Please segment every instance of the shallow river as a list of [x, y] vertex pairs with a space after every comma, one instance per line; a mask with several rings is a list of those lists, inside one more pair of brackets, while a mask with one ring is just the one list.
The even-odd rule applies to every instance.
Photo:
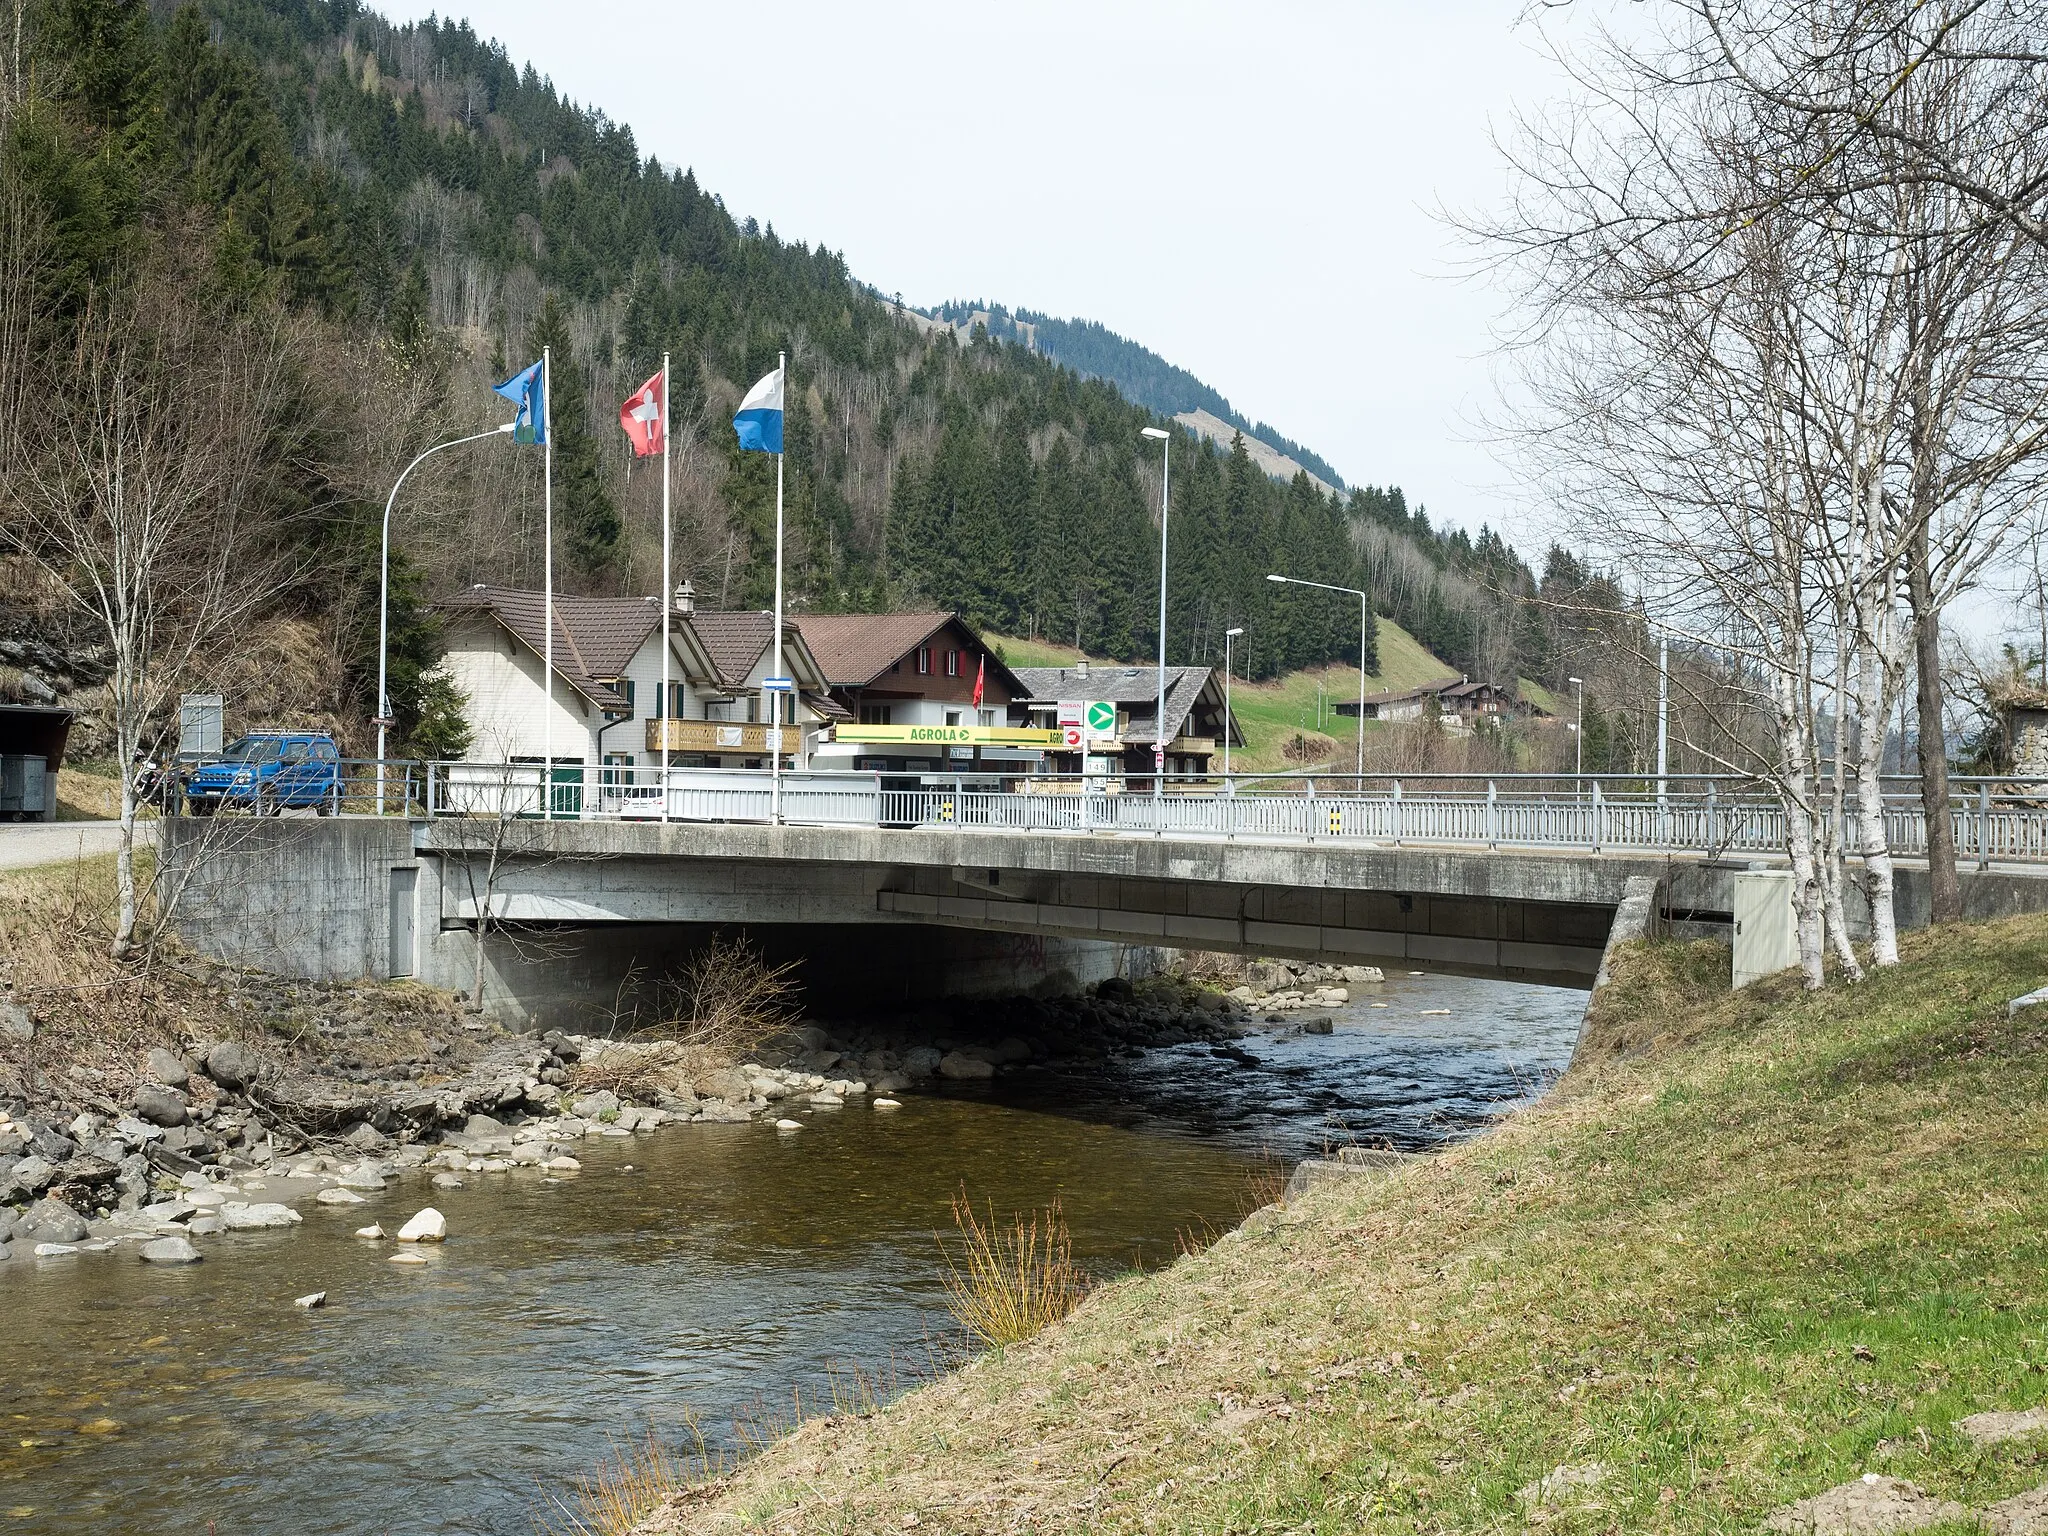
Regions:
[[[0, 1530], [82, 1533], [467, 1533], [524, 1536], [549, 1495], [626, 1435], [677, 1437], [693, 1412], [714, 1443], [730, 1440], [734, 1417], [829, 1399], [831, 1373], [854, 1367], [908, 1384], [952, 1337], [935, 1238], [960, 1188], [1001, 1213], [1062, 1200], [1080, 1257], [1098, 1274], [1171, 1258], [1179, 1233], [1230, 1225], [1242, 1211], [1255, 1160], [1363, 1140], [1411, 1147], [1470, 1132], [1491, 1113], [1540, 1091], [1569, 1058], [1584, 994], [1454, 978], [1397, 976], [1340, 1011], [1330, 1037], [1266, 1030], [1240, 1043], [1252, 1066], [1196, 1045], [1160, 1051], [1082, 1079], [1039, 1070], [942, 1096], [906, 1096], [901, 1111], [819, 1111], [795, 1134], [762, 1125], [688, 1126], [584, 1143], [580, 1176], [472, 1176], [464, 1189], [432, 1191], [416, 1172], [361, 1207], [304, 1206], [300, 1228], [206, 1239], [207, 1263], [168, 1271], [110, 1255], [0, 1263]], [[400, 1266], [350, 1233], [373, 1219], [390, 1230], [428, 1202], [447, 1214], [451, 1236], [425, 1266]], [[324, 1288], [328, 1306], [301, 1313], [292, 1298]]]

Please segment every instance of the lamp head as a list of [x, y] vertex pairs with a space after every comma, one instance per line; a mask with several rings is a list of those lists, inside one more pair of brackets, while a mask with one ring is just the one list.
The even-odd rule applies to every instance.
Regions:
[[1163, 429], [1151, 426], [1147, 426], [1141, 429], [1141, 435], [1152, 439], [1163, 440], [1169, 437], [1169, 433]]
[[1290, 579], [1282, 575], [1269, 573], [1265, 579], [1270, 582], [1279, 583], [1287, 583]]
[[1241, 627], [1237, 627], [1226, 630], [1226, 637], [1234, 638], [1243, 635], [1246, 631]]
[[1576, 676], [1568, 677], [1568, 682], [1574, 685], [1582, 685], [1582, 679]]

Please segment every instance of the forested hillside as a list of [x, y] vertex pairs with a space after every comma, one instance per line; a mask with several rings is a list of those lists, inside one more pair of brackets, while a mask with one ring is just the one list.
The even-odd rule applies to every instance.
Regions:
[[1345, 481], [1323, 458], [1280, 433], [1277, 429], [1239, 413], [1221, 393], [1190, 372], [1097, 322], [1081, 319], [1064, 319], [1022, 308], [1013, 314], [1004, 307], [977, 301], [971, 304], [949, 303], [927, 312], [960, 328], [974, 315], [987, 315], [984, 323], [994, 339], [1022, 341], [1085, 377], [1102, 379], [1114, 385], [1125, 398], [1167, 417], [1203, 409], [1290, 458], [1332, 486], [1345, 488]]
[[[629, 128], [563, 96], [460, 21], [398, 27], [346, 0], [211, 0], [153, 13], [143, 0], [30, 0], [18, 74], [6, 80], [5, 271], [0, 274], [0, 366], [12, 495], [38, 483], [106, 400], [112, 377], [81, 348], [92, 335], [135, 346], [178, 317], [192, 345], [151, 352], [174, 400], [177, 370], [237, 347], [275, 375], [236, 423], [236, 529], [258, 535], [275, 585], [201, 681], [262, 691], [265, 646], [288, 647], [305, 662], [277, 706], [357, 731], [373, 705], [376, 535], [384, 495], [399, 469], [428, 444], [502, 419], [487, 384], [555, 348], [557, 578], [567, 590], [653, 592], [659, 582], [659, 479], [627, 455], [616, 403], [671, 353], [680, 450], [674, 472], [678, 566], [711, 605], [764, 605], [772, 572], [773, 464], [738, 452], [726, 422], [741, 392], [789, 352], [790, 593], [797, 607], [954, 606], [983, 624], [1135, 657], [1155, 648], [1160, 453], [1139, 431], [1159, 418], [1111, 386], [995, 338], [928, 337], [851, 278], [843, 257], [732, 213], [687, 170], [644, 157]], [[1222, 630], [1243, 624], [1254, 676], [1357, 654], [1357, 614], [1342, 598], [1265, 583], [1268, 570], [1361, 587], [1432, 650], [1473, 675], [1554, 681], [1573, 626], [1522, 602], [1538, 581], [1494, 535], [1439, 537], [1396, 489], [1359, 488], [1343, 500], [1268, 480], [1244, 460], [1175, 433], [1169, 646], [1173, 660], [1220, 661]], [[408, 482], [395, 521], [400, 573], [395, 700], [410, 745], [435, 739], [435, 700], [419, 680], [437, 644], [426, 600], [472, 581], [539, 583], [540, 450], [496, 440], [444, 454]], [[1584, 588], [1584, 576], [1559, 556], [1548, 576]]]

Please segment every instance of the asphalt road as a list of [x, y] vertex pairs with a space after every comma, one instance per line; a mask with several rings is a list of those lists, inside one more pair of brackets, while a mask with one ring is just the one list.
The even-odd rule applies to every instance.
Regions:
[[[16, 869], [66, 862], [115, 850], [120, 830], [116, 821], [46, 823], [0, 823], [0, 869]], [[140, 823], [137, 829], [138, 843], [147, 843], [155, 836], [151, 823]]]

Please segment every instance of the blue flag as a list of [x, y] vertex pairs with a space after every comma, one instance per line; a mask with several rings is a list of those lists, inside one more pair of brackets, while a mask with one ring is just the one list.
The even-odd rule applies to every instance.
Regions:
[[784, 375], [779, 368], [756, 383], [743, 400], [733, 422], [741, 449], [779, 454], [783, 451]]
[[525, 443], [546, 443], [548, 422], [543, 403], [542, 362], [537, 362], [507, 381], [493, 387], [495, 393], [518, 404], [514, 440]]

